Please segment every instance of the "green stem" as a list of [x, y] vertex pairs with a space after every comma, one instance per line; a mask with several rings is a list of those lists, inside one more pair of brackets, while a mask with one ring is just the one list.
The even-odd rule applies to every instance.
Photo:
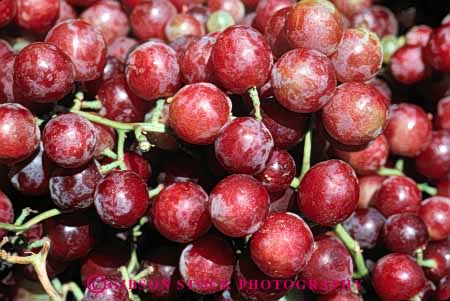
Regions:
[[404, 176], [404, 173], [401, 171], [397, 169], [393, 168], [388, 168], [383, 166], [378, 170], [378, 174], [382, 176]]
[[409, 300], [411, 301], [422, 301], [421, 297], [418, 295], [414, 296], [414, 297]]
[[45, 220], [61, 214], [63, 213], [60, 210], [56, 209], [52, 209], [38, 215], [31, 219], [27, 222], [21, 225], [17, 225], [4, 223], [0, 223], [0, 229], [1, 229], [13, 232], [22, 232], [28, 230], [34, 226], [35, 225]]
[[100, 172], [100, 173], [105, 174], [114, 169], [120, 166], [120, 162], [119, 161], [115, 161], [108, 164], [104, 165], [99, 168]]
[[28, 207], [26, 208], [24, 208], [19, 216], [16, 220], [14, 224], [15, 226], [19, 226], [23, 224], [26, 218], [32, 213], [37, 213], [37, 212]]
[[48, 238], [44, 238], [44, 239], [37, 240], [32, 242], [28, 245], [28, 249], [33, 250], [31, 249], [37, 248], [41, 248], [45, 243], [47, 239]]
[[156, 101], [156, 105], [152, 112], [151, 119], [151, 123], [154, 124], [158, 124], [160, 121], [163, 111], [166, 100], [164, 99], [160, 99]]
[[154, 272], [154, 269], [152, 267], [148, 267], [137, 274], [133, 277], [133, 280], [136, 281], [142, 280], [144, 278], [150, 275]]
[[126, 131], [118, 130], [118, 134], [117, 151], [117, 161], [119, 162], [119, 166], [122, 170], [126, 170], [127, 168], [124, 161], [124, 146], [127, 135], [126, 136]]
[[132, 292], [131, 288], [129, 287], [129, 283], [130, 277], [129, 273], [126, 267], [123, 266], [119, 268], [119, 272], [121, 273], [122, 280], [125, 281], [126, 287], [128, 291], [128, 295], [130, 300], [136, 300], [135, 296]]
[[300, 179], [301, 180], [306, 173], [310, 168], [311, 153], [312, 147], [312, 127], [310, 126], [307, 133], [306, 133], [304, 141], [304, 145], [303, 158]]
[[136, 127], [135, 132], [134, 130], [135, 137], [139, 144], [139, 149], [144, 152], [148, 152], [150, 149], [152, 145], [151, 144], [148, 140], [147, 135], [146, 137], [145, 132], [142, 127]]
[[424, 259], [423, 254], [423, 250], [424, 249], [420, 248], [416, 250], [416, 259], [419, 266], [428, 268], [432, 269], [437, 267], [437, 263], [435, 260], [431, 259]]
[[114, 160], [118, 159], [117, 158], [117, 154], [113, 151], [110, 149], [108, 148], [106, 149], [102, 152], [103, 157], [104, 156], [110, 158]]
[[417, 184], [418, 188], [423, 192], [427, 193], [428, 195], [433, 196], [437, 195], [437, 189], [431, 186], [430, 186], [426, 183], [419, 183], [421, 184]]
[[296, 189], [299, 187], [300, 183], [300, 179], [298, 177], [294, 177], [294, 178], [290, 184], [290, 187]]
[[400, 159], [396, 161], [395, 165], [395, 169], [396, 169], [401, 172], [403, 172], [404, 168], [404, 160], [402, 159]]
[[82, 101], [81, 104], [81, 109], [99, 110], [102, 109], [103, 106], [101, 101], [100, 100], [96, 100], [94, 101]]
[[354, 278], [361, 278], [366, 276], [369, 272], [365, 264], [363, 254], [362, 256], [362, 251], [357, 241], [352, 238], [341, 224], [337, 224], [335, 228], [335, 232], [339, 238], [344, 244], [347, 248], [352, 254], [355, 264], [356, 268], [356, 272], [354, 274]]
[[76, 301], [83, 301], [84, 299], [84, 294], [83, 292], [78, 285], [74, 282], [70, 282], [68, 283], [63, 285], [62, 290], [63, 288], [63, 295], [67, 297], [67, 295], [70, 291], [72, 293]]
[[159, 184], [158, 186], [150, 190], [149, 191], [149, 195], [150, 199], [154, 198], [156, 196], [163, 190], [164, 186], [163, 184]]
[[260, 107], [260, 101], [256, 87], [253, 87], [249, 89], [248, 92], [253, 104], [254, 110], [255, 119], [259, 121], [263, 120], [262, 119]]
[[131, 131], [135, 129], [136, 124], [132, 123], [126, 123], [110, 120], [98, 115], [86, 112], [80, 111], [75, 111], [72, 107], [71, 111], [80, 115], [93, 122], [107, 126], [113, 128], [117, 130]]

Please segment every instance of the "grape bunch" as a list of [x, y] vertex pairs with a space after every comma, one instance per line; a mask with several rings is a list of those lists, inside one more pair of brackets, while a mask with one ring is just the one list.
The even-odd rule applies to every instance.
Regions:
[[0, 301], [48, 300], [53, 301], [176, 301], [275, 301], [450, 300], [450, 2], [438, 9], [427, 1], [335, 0], [0, 0]]

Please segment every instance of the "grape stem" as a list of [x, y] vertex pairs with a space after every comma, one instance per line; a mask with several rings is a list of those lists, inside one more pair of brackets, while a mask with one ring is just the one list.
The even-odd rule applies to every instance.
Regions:
[[[402, 159], [398, 160], [397, 160], [395, 164], [395, 168], [388, 168], [383, 166], [378, 170], [378, 174], [382, 176], [405, 176], [404, 172], [403, 171], [404, 166], [404, 162]], [[417, 184], [417, 186], [421, 191], [433, 196], [437, 194], [437, 190], [436, 188], [431, 186], [427, 183], [419, 183], [421, 184]]]
[[294, 178], [290, 184], [290, 187], [296, 189], [299, 187], [300, 183], [300, 179], [298, 177], [294, 177]]
[[256, 87], [253, 87], [249, 89], [248, 92], [253, 104], [254, 110], [255, 119], [259, 121], [263, 120], [262, 119], [260, 107], [260, 101]]
[[84, 297], [84, 295], [82, 291], [78, 285], [74, 282], [71, 282], [64, 284], [62, 287], [63, 300], [66, 300], [69, 293], [72, 293], [76, 301], [83, 301]]
[[156, 196], [163, 190], [164, 186], [163, 184], [159, 184], [158, 186], [150, 190], [149, 191], [149, 195], [150, 199], [154, 198]]
[[56, 209], [51, 209], [36, 216], [25, 223], [17, 225], [15, 224], [0, 223], [0, 229], [18, 233], [25, 231], [31, 228], [35, 225], [45, 220], [61, 214], [63, 213], [60, 210]]
[[102, 152], [103, 157], [104, 156], [110, 158], [114, 160], [117, 160], [117, 154], [113, 151], [111, 149], [108, 148], [106, 149]]
[[[46, 239], [39, 253], [31, 254], [33, 255], [23, 257], [9, 254], [4, 250], [0, 250], [0, 259], [6, 261], [10, 263], [17, 264], [27, 265], [31, 264], [35, 270], [37, 276], [40, 282], [44, 289], [51, 299], [53, 301], [64, 301], [60, 295], [53, 286], [48, 276], [46, 268], [46, 262], [48, 254], [51, 244], [49, 239]], [[8, 239], [5, 237], [2, 242], [3, 246]]]
[[431, 259], [424, 259], [423, 254], [423, 250], [424, 249], [420, 248], [415, 251], [416, 255], [416, 259], [419, 266], [428, 268], [432, 269], [437, 267], [437, 263], [435, 260]]
[[82, 109], [94, 110], [98, 110], [102, 109], [103, 106], [100, 100], [95, 100], [93, 101], [82, 101], [80, 107]]
[[362, 278], [366, 276], [369, 272], [365, 264], [361, 249], [358, 242], [351, 237], [350, 235], [341, 224], [335, 225], [335, 233], [344, 244], [351, 253], [355, 263], [356, 271], [353, 276], [355, 278]]
[[312, 142], [312, 126], [310, 126], [305, 136], [304, 143], [304, 148], [302, 164], [300, 179], [301, 180], [306, 173], [310, 168], [311, 163], [310, 162], [311, 158]]
[[105, 174], [110, 171], [118, 167], [122, 170], [126, 170], [127, 168], [124, 161], [124, 146], [126, 138], [126, 131], [121, 130], [117, 130], [118, 136], [116, 155], [116, 160], [108, 164], [101, 166], [99, 170], [103, 174]]

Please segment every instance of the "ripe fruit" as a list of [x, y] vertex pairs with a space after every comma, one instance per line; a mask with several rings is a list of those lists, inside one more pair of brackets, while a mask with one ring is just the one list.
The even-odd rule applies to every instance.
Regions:
[[438, 196], [434, 196], [425, 200], [420, 204], [420, 208], [419, 215], [424, 222], [428, 230], [428, 233], [430, 237], [430, 240], [442, 240], [447, 238], [450, 234], [450, 199], [445, 197]]
[[60, 3], [58, 0], [17, 0], [17, 13], [15, 19], [15, 21], [21, 28], [35, 32], [40, 33], [44, 32], [50, 29], [58, 17], [59, 13]]
[[182, 36], [191, 35], [200, 37], [204, 35], [205, 31], [204, 25], [192, 16], [188, 14], [181, 13], [176, 15], [169, 20], [165, 27], [165, 35], [168, 41], [171, 42], [177, 38]]
[[365, 208], [369, 207], [382, 183], [384, 181], [385, 177], [377, 175], [370, 175], [368, 176], [364, 176], [359, 178], [359, 185], [360, 191], [358, 204], [359, 208]]
[[236, 25], [228, 28], [219, 35], [211, 54], [211, 58], [216, 78], [222, 87], [234, 93], [240, 94], [245, 93], [249, 88], [263, 86], [269, 78], [273, 62], [273, 58], [268, 44], [263, 35], [251, 27], [240, 25]]
[[150, 41], [140, 45], [129, 54], [125, 71], [128, 84], [131, 90], [138, 96], [146, 100], [155, 100], [159, 98], [169, 97], [176, 93], [180, 86], [180, 72], [175, 51], [168, 46], [160, 42], [154, 42]]
[[366, 81], [374, 77], [381, 68], [383, 60], [382, 49], [381, 43], [378, 37], [374, 33], [363, 28], [358, 29], [348, 29], [344, 31], [342, 40], [338, 46], [336, 52], [331, 55], [331, 60], [336, 71], [337, 79], [341, 82], [362, 81]]
[[43, 132], [43, 144], [45, 152], [50, 159], [59, 165], [66, 168], [74, 168], [79, 167], [85, 164], [93, 158], [96, 145], [96, 131], [92, 123], [83, 117], [74, 113], [67, 113], [56, 117], [49, 121], [46, 125]]
[[428, 145], [415, 159], [415, 165], [417, 172], [427, 177], [432, 179], [436, 179], [444, 177], [450, 172], [450, 131], [440, 130], [442, 131], [438, 131], [432, 132], [432, 136], [431, 141]]
[[116, 228], [128, 228], [135, 224], [145, 213], [147, 209], [149, 201], [148, 189], [146, 184], [140, 176], [130, 171], [111, 171], [101, 179], [96, 188], [94, 198], [94, 203], [98, 214], [104, 223]]
[[36, 102], [49, 103], [57, 102], [73, 90], [74, 80], [74, 72], [73, 65], [68, 56], [55, 46], [47, 43], [33, 43], [26, 47], [17, 55], [14, 65], [14, 90], [15, 98], [19, 100]]
[[30, 111], [21, 105], [13, 103], [7, 103], [3, 104], [0, 104], [0, 162], [9, 164], [13, 164], [17, 162], [25, 159], [31, 155], [38, 147], [41, 136], [40, 131], [37, 125], [36, 120]]
[[445, 97], [440, 100], [437, 107], [437, 113], [435, 117], [435, 122], [437, 129], [446, 129], [444, 130], [450, 131], [450, 97]]
[[[0, 222], [3, 223], [12, 223], [14, 220], [14, 212], [11, 201], [9, 199], [0, 189]], [[3, 230], [0, 230], [0, 238], [4, 238], [2, 237], [7, 234], [7, 231]]]
[[354, 171], [351, 166], [344, 162], [339, 160], [328, 160], [315, 165], [306, 173], [301, 181], [298, 193], [298, 205], [300, 210], [304, 216], [318, 224], [326, 226], [333, 226], [339, 224], [349, 217], [356, 208], [358, 203], [359, 193], [358, 180]]
[[[328, 282], [328, 283], [333, 282], [337, 283], [351, 279], [353, 272], [353, 262], [350, 253], [340, 240], [336, 237], [330, 237], [324, 236], [315, 240], [314, 249], [310, 259], [300, 275], [301, 280], [309, 282], [312, 281], [318, 281], [319, 283]], [[335, 287], [326, 285], [325, 287], [311, 288], [314, 293], [327, 294], [337, 289]]]
[[428, 243], [424, 251], [424, 260], [434, 260], [436, 263], [436, 267], [432, 268], [426, 268], [425, 271], [427, 278], [437, 283], [441, 279], [450, 274], [450, 240], [444, 240], [437, 242], [432, 242]]
[[270, 200], [269, 195], [263, 185], [252, 177], [248, 175], [241, 175], [235, 174], [225, 178], [215, 186], [210, 195], [210, 200], [209, 209], [212, 221], [215, 227], [227, 236], [236, 237], [243, 237], [254, 233], [261, 227], [269, 212], [269, 208]]
[[382, 6], [374, 5], [360, 12], [352, 17], [352, 27], [355, 28], [363, 27], [377, 34], [380, 39], [388, 35], [396, 35], [398, 31], [398, 22], [393, 13], [389, 8]]
[[389, 143], [390, 151], [394, 154], [409, 157], [414, 157], [416, 156], [427, 147], [431, 140], [431, 135], [432, 125], [429, 118], [423, 109], [413, 104], [405, 103], [391, 106], [389, 120], [384, 133]]
[[229, 118], [231, 113], [231, 100], [222, 91], [212, 84], [206, 83], [199, 83], [190, 85], [184, 87], [177, 92], [173, 98], [169, 108], [169, 118], [171, 126], [179, 138], [189, 143], [196, 144], [212, 144]]
[[376, 89], [369, 85], [362, 83], [353, 82], [342, 84], [338, 86], [332, 98], [323, 109], [322, 114], [322, 122], [328, 134], [340, 143], [347, 145], [363, 145], [373, 140], [382, 133], [387, 123], [388, 113], [384, 98]]
[[263, 170], [271, 154], [274, 144], [272, 137], [269, 131], [263, 123], [249, 117], [241, 117], [234, 119], [226, 124], [221, 131], [215, 142], [215, 153], [217, 158], [223, 167], [228, 171], [235, 173], [257, 174]]
[[17, 12], [17, 2], [14, 0], [4, 0], [0, 2], [0, 28], [3, 27], [12, 21], [15, 16]]
[[[193, 291], [200, 294], [211, 294], [222, 290], [227, 287], [231, 280], [235, 262], [233, 251], [227, 242], [223, 239], [217, 236], [211, 235], [207, 235], [185, 247], [179, 260], [179, 266], [180, 272], [185, 283], [190, 284], [189, 288]], [[205, 285], [206, 282], [210, 285]]]
[[376, 245], [386, 219], [381, 215], [377, 209], [373, 208], [358, 208], [343, 224], [344, 227], [353, 238], [358, 242], [360, 247], [366, 249], [373, 249]]
[[428, 241], [428, 236], [427, 229], [424, 223], [417, 215], [410, 213], [401, 213], [399, 214], [395, 214], [389, 217], [384, 224], [383, 231], [383, 239], [385, 247], [393, 252], [400, 253], [404, 253], [412, 255], [419, 247], [423, 247]]
[[450, 72], [450, 46], [450, 23], [447, 23], [438, 28], [434, 30], [432, 34], [429, 42], [425, 50], [425, 55], [428, 62], [437, 70], [445, 72]]
[[296, 171], [296, 167], [295, 162], [291, 155], [286, 151], [282, 150], [274, 149], [263, 171], [256, 176], [262, 183], [268, 192], [278, 192], [285, 191], [289, 186], [295, 176]]
[[75, 215], [64, 215], [55, 217], [45, 221], [44, 224], [44, 233], [51, 241], [51, 246], [49, 256], [54, 259], [65, 262], [66, 261], [72, 261], [86, 256], [94, 246], [97, 237], [96, 226], [86, 214], [77, 214]]
[[[93, 80], [101, 76], [104, 67], [106, 63], [106, 44], [102, 34], [87, 22], [78, 19], [74, 20], [73, 19], [59, 23], [48, 32], [45, 41], [56, 46], [70, 57], [74, 65], [76, 81], [86, 81]], [[77, 44], [72, 42], [77, 40]]]
[[392, 56], [390, 60], [390, 69], [393, 76], [396, 80], [404, 84], [408, 85], [416, 83], [421, 81], [425, 79], [429, 76], [431, 70], [424, 60], [423, 52], [423, 48], [417, 44], [416, 46], [410, 45], [405, 45], [397, 50]]
[[376, 292], [381, 298], [395, 300], [408, 300], [412, 298], [422, 290], [425, 286], [425, 277], [420, 267], [410, 256], [396, 253], [391, 253], [378, 260], [372, 272], [372, 283]]
[[373, 0], [355, 0], [351, 1], [345, 0], [332, 0], [332, 1], [338, 10], [346, 16], [351, 17], [356, 14], [368, 8], [372, 5]]
[[286, 23], [287, 37], [292, 46], [296, 48], [307, 48], [319, 51], [328, 56], [335, 52], [342, 38], [344, 29], [343, 26], [343, 19], [340, 13], [331, 2], [322, 0], [309, 0], [299, 2], [293, 7], [287, 18]]
[[87, 301], [102, 301], [113, 300], [130, 301], [128, 291], [126, 286], [122, 285], [122, 280], [118, 277], [111, 277], [100, 276], [93, 278], [89, 286], [85, 291], [84, 300]]
[[372, 205], [376, 208], [386, 217], [399, 213], [412, 213], [417, 214], [421, 205], [422, 195], [415, 182], [410, 178], [403, 176], [390, 176], [383, 181], [374, 198]]
[[255, 18], [253, 22], [253, 26], [261, 32], [264, 33], [268, 20], [278, 11], [286, 7], [291, 8], [294, 3], [294, 0], [259, 0], [256, 7], [256, 13]]
[[170, 185], [164, 188], [155, 199], [152, 205], [152, 220], [157, 230], [166, 238], [173, 241], [183, 243], [188, 243], [204, 235], [209, 229], [211, 225], [211, 220], [208, 211], [208, 207], [209, 203], [208, 196], [201, 186], [191, 182], [178, 182]]
[[277, 11], [271, 16], [266, 25], [264, 32], [266, 38], [271, 48], [273, 55], [277, 58], [281, 56], [286, 52], [290, 50], [291, 48], [287, 39], [286, 32], [286, 19], [292, 7], [286, 7]]
[[261, 271], [271, 277], [288, 278], [295, 275], [304, 269], [311, 256], [313, 249], [313, 237], [311, 231], [302, 218], [292, 213], [272, 213], [265, 221], [259, 230], [253, 234], [250, 243], [250, 250], [252, 259]]
[[302, 113], [308, 113], [317, 111], [327, 104], [333, 95], [336, 85], [336, 79], [334, 69], [330, 60], [324, 55], [317, 51], [309, 49], [296, 49], [288, 52], [279, 59], [272, 70], [271, 79], [272, 86], [275, 96], [279, 103], [289, 110]]
[[407, 45], [417, 45], [422, 47], [426, 47], [431, 37], [433, 30], [432, 28], [426, 25], [417, 25], [411, 28], [410, 28], [405, 36]]

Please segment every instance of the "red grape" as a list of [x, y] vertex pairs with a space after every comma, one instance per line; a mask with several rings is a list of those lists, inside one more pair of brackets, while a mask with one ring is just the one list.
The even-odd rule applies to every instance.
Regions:
[[119, 75], [122, 75], [124, 71], [124, 64], [114, 57], [108, 56], [101, 76], [94, 80], [82, 83], [88, 95], [96, 96], [102, 84], [109, 79]]
[[49, 183], [51, 197], [55, 205], [63, 211], [67, 212], [74, 211], [79, 211], [91, 207], [94, 201], [94, 192], [97, 184], [102, 178], [96, 163], [92, 162], [87, 167], [76, 170], [59, 169], [59, 170], [54, 171]]
[[171, 48], [163, 43], [150, 41], [140, 45], [132, 51], [129, 55], [126, 67], [126, 76], [129, 87], [136, 95], [146, 100], [155, 100], [159, 98], [172, 96], [180, 88], [180, 70], [175, 51]]
[[332, 1], [338, 10], [347, 17], [351, 17], [356, 14], [368, 8], [372, 5], [373, 0], [354, 0], [350, 1], [346, 0], [332, 0]]
[[435, 122], [437, 129], [443, 129], [449, 131], [450, 131], [450, 96], [441, 99], [438, 104], [437, 109], [437, 113], [435, 117]]
[[92, 5], [99, 0], [65, 0], [70, 4], [75, 6], [84, 7], [88, 7]]
[[[5, 223], [9, 223], [7, 224], [13, 223], [14, 219], [14, 212], [11, 201], [9, 199], [0, 189], [0, 222]], [[7, 233], [8, 232], [4, 230], [0, 230], [0, 238], [3, 238]]]
[[291, 155], [286, 151], [282, 150], [274, 149], [263, 171], [256, 176], [262, 183], [268, 192], [278, 192], [285, 191], [289, 186], [295, 176], [296, 171], [296, 167], [295, 162]]
[[112, 171], [101, 179], [96, 188], [94, 198], [94, 203], [98, 214], [104, 223], [116, 228], [128, 228], [135, 224], [146, 212], [149, 202], [149, 198], [147, 185], [141, 177], [135, 173], [130, 171]]
[[44, 233], [51, 241], [51, 245], [49, 257], [61, 261], [72, 261], [86, 256], [95, 245], [97, 234], [96, 225], [90, 221], [88, 216], [81, 214], [74, 215], [68, 215], [58, 216], [44, 221]]
[[149, 1], [145, 1], [140, 3], [134, 7], [132, 12], [129, 17], [132, 30], [138, 39], [142, 40], [146, 40], [150, 38], [156, 38], [165, 39], [165, 28], [167, 23], [176, 15], [177, 11], [171, 2], [166, 0], [151, 0]]
[[307, 224], [298, 216], [292, 213], [272, 213], [265, 221], [261, 227], [252, 237], [250, 243], [250, 251], [253, 260], [260, 270], [270, 277], [285, 278], [289, 278], [295, 275], [304, 269], [311, 256], [313, 249], [313, 236]]
[[144, 121], [145, 114], [150, 110], [151, 104], [136, 96], [129, 88], [124, 75], [120, 74], [107, 80], [102, 83], [98, 91], [97, 98], [102, 102], [102, 107], [99, 114], [113, 120], [124, 122], [140, 122]]
[[430, 39], [433, 29], [427, 25], [418, 25], [409, 29], [406, 35], [405, 36], [407, 45], [417, 45], [422, 47], [426, 47]]
[[98, 29], [102, 34], [104, 38], [106, 43], [109, 44], [116, 38], [126, 36], [129, 30], [128, 18], [118, 2], [110, 0], [102, 0], [88, 8], [80, 15], [81, 19], [85, 20], [92, 25]]
[[36, 154], [28, 160], [24, 161], [12, 166], [8, 173], [11, 183], [15, 189], [26, 195], [46, 195], [49, 191], [49, 182], [53, 166], [52, 162], [45, 156], [42, 145], [40, 147]]
[[181, 61], [181, 66], [182, 78], [185, 83], [190, 84], [204, 82], [215, 82], [212, 62], [210, 58], [212, 50], [216, 42], [219, 33], [212, 33], [202, 37], [197, 41], [193, 41], [186, 50]]
[[425, 50], [425, 55], [427, 59], [431, 66], [437, 70], [445, 72], [450, 72], [450, 23], [441, 26], [434, 30], [432, 34], [429, 42]]
[[295, 5], [289, 14], [286, 21], [287, 37], [292, 46], [296, 48], [308, 48], [317, 50], [328, 56], [335, 52], [342, 38], [344, 29], [342, 16], [330, 1], [316, 0], [308, 0], [299, 2]]
[[286, 30], [286, 22], [287, 16], [291, 9], [290, 7], [286, 7], [277, 11], [271, 16], [266, 25], [264, 32], [266, 38], [270, 46], [275, 57], [280, 57], [286, 52], [290, 50], [291, 48], [287, 39]]
[[396, 253], [392, 253], [385, 256], [378, 261], [372, 272], [372, 283], [378, 296], [387, 300], [408, 300], [412, 298], [422, 290], [425, 286], [425, 277], [420, 267], [410, 256]]
[[286, 7], [290, 7], [294, 4], [294, 0], [259, 0], [256, 9], [256, 16], [252, 25], [261, 32], [264, 33], [268, 20], [278, 11]]
[[322, 122], [327, 132], [332, 138], [345, 145], [363, 145], [373, 140], [382, 133], [386, 125], [388, 117], [388, 110], [386, 106], [384, 98], [376, 89], [369, 85], [362, 83], [353, 82], [342, 84], [337, 88], [333, 97], [323, 109], [322, 114]]
[[384, 177], [375, 174], [375, 175], [364, 176], [359, 178], [359, 185], [360, 191], [358, 204], [359, 208], [365, 208], [369, 207], [382, 183], [384, 181]]
[[306, 133], [307, 121], [307, 115], [293, 112], [287, 110], [276, 101], [273, 99], [267, 99], [262, 102], [261, 109], [262, 121], [271, 133], [274, 141], [275, 146], [281, 149], [286, 149], [291, 148], [299, 143]]
[[387, 106], [390, 106], [391, 102], [392, 94], [392, 92], [388, 84], [383, 80], [375, 77], [365, 83], [372, 86], [378, 90], [385, 98], [384, 99]]
[[96, 145], [96, 131], [92, 123], [83, 117], [74, 113], [67, 113], [56, 117], [49, 121], [46, 125], [43, 132], [43, 144], [45, 152], [50, 159], [59, 165], [66, 168], [74, 168], [79, 167], [85, 164], [93, 158]]
[[363, 299], [357, 295], [352, 292], [351, 290], [345, 289], [341, 289], [332, 293], [320, 296], [316, 301], [363, 301]]
[[348, 29], [344, 31], [342, 40], [338, 46], [336, 52], [331, 55], [331, 60], [336, 71], [337, 78], [340, 82], [361, 81], [365, 81], [375, 76], [381, 68], [383, 60], [382, 48], [381, 43], [377, 35], [363, 28], [358, 29]]
[[211, 225], [211, 221], [208, 210], [209, 201], [206, 192], [197, 184], [190, 182], [178, 182], [170, 185], [164, 188], [155, 199], [152, 205], [152, 220], [157, 230], [165, 237], [173, 241], [183, 243], [188, 243], [204, 235], [209, 229]]
[[[341, 283], [351, 279], [353, 272], [353, 263], [352, 258], [346, 247], [343, 244], [337, 237], [325, 237], [327, 236], [316, 239], [311, 257], [304, 269], [300, 274], [300, 278], [304, 281], [309, 283], [313, 281], [317, 281], [321, 283]], [[332, 285], [327, 285], [324, 287], [310, 287], [314, 293], [326, 294], [331, 292], [337, 289]]]
[[71, 19], [76, 19], [77, 17], [77, 13], [70, 3], [68, 3], [67, 0], [60, 0], [60, 7], [58, 19], [56, 20], [54, 24], [58, 24], [58, 23]]
[[421, 200], [421, 193], [415, 182], [410, 178], [403, 176], [390, 176], [385, 179], [375, 196], [372, 205], [376, 208], [386, 217], [399, 213], [412, 213], [416, 214], [419, 212]]
[[106, 63], [106, 46], [105, 41], [101, 33], [88, 23], [82, 20], [77, 19], [75, 20], [68, 20], [58, 24], [50, 30], [46, 37], [45, 41], [57, 46], [71, 58], [75, 68], [75, 81], [86, 81], [93, 80], [101, 76], [104, 67]]
[[124, 36], [120, 36], [113, 40], [111, 42], [108, 46], [107, 53], [108, 56], [110, 56], [114, 57], [119, 60], [122, 64], [125, 64], [127, 57], [129, 53], [134, 47], [138, 45], [138, 41], [132, 38]]
[[17, 1], [15, 0], [4, 0], [0, 1], [0, 28], [5, 26], [11, 22], [14, 18], [16, 16], [17, 10]]
[[181, 36], [179, 37], [169, 44], [170, 47], [176, 51], [176, 55], [179, 63], [182, 64], [184, 56], [189, 47], [195, 43], [200, 39], [200, 37], [189, 35], [187, 36]]
[[123, 285], [123, 282], [120, 277], [106, 277], [101, 275], [92, 279], [88, 287], [86, 288], [84, 298], [83, 300], [88, 301], [105, 301], [112, 300], [129, 301], [129, 293], [127, 287], [128, 284]]
[[427, 114], [418, 106], [408, 103], [403, 103], [391, 106], [389, 120], [384, 133], [389, 143], [390, 152], [401, 156], [414, 157], [416, 156], [427, 147], [431, 140], [431, 136], [432, 124]]
[[416, 249], [425, 246], [428, 240], [428, 236], [427, 229], [424, 223], [417, 215], [410, 213], [401, 213], [392, 215], [385, 221], [383, 229], [383, 239], [385, 247], [392, 252], [400, 253], [413, 254]]
[[229, 119], [231, 111], [231, 100], [222, 91], [212, 84], [203, 83], [196, 84], [185, 86], [176, 93], [170, 105], [169, 115], [170, 125], [179, 138], [189, 143], [196, 144], [209, 144], [213, 143], [222, 128]]
[[358, 175], [363, 175], [372, 174], [377, 172], [380, 168], [380, 167], [384, 166], [388, 158], [389, 152], [389, 146], [387, 141], [384, 135], [379, 135], [376, 139], [369, 143], [367, 147], [362, 150], [353, 152], [349, 152], [337, 149], [333, 149], [333, 154], [338, 158], [345, 161], [351, 165]]
[[440, 130], [442, 131], [436, 131], [432, 133], [431, 143], [415, 158], [415, 163], [416, 171], [423, 175], [427, 176], [428, 178], [437, 179], [445, 176], [450, 173], [450, 131]]
[[116, 134], [115, 130], [109, 127], [97, 123], [93, 123], [94, 127], [96, 131], [96, 147], [94, 153], [94, 157], [97, 158], [102, 157], [102, 154], [104, 150], [109, 149], [113, 149], [115, 145], [116, 138]]
[[35, 118], [29, 110], [19, 104], [6, 103], [4, 104], [0, 104], [0, 162], [9, 164], [13, 164], [28, 157], [38, 148], [41, 135]]
[[440, 281], [439, 286], [437, 290], [436, 297], [436, 299], [439, 301], [444, 301], [449, 299], [450, 297], [450, 277], [445, 277]]
[[268, 44], [263, 35], [254, 29], [247, 26], [240, 25], [236, 25], [228, 28], [219, 35], [211, 54], [211, 58], [216, 78], [225, 89], [238, 94], [245, 93], [249, 88], [263, 86], [269, 78], [273, 62], [273, 58]]
[[47, 103], [57, 102], [73, 90], [74, 80], [74, 70], [73, 65], [69, 57], [55, 46], [47, 43], [33, 43], [26, 47], [17, 55], [14, 65], [14, 90], [15, 98], [20, 100]]
[[3, 57], [9, 57], [14, 55], [14, 50], [13, 50], [7, 40], [0, 39], [0, 59], [3, 59]]
[[425, 271], [427, 278], [437, 283], [442, 278], [450, 274], [450, 240], [444, 240], [437, 242], [430, 242], [425, 248], [423, 256], [425, 260], [434, 260], [436, 263], [436, 267], [432, 268], [426, 268]]
[[321, 225], [332, 226], [339, 224], [349, 217], [357, 207], [359, 195], [358, 180], [354, 171], [351, 166], [344, 162], [339, 160], [328, 160], [315, 165], [306, 173], [301, 181], [298, 193], [298, 205], [300, 210], [305, 217]]
[[146, 181], [148, 181], [151, 176], [151, 167], [149, 163], [146, 159], [143, 158], [143, 156], [131, 151], [127, 151], [124, 155], [124, 162], [127, 169], [134, 172], [144, 179]]
[[270, 197], [262, 184], [249, 175], [241, 175], [235, 174], [225, 178], [215, 186], [210, 195], [210, 201], [209, 208], [212, 221], [216, 228], [227, 236], [236, 237], [243, 237], [254, 233], [260, 228], [269, 212]]
[[200, 294], [211, 294], [225, 289], [231, 281], [233, 271], [235, 262], [233, 251], [227, 242], [221, 238], [213, 235], [208, 235], [200, 239], [185, 247], [179, 260], [179, 268], [184, 282], [188, 284], [189, 288], [193, 291]]
[[336, 86], [336, 79], [334, 69], [330, 60], [324, 55], [317, 51], [309, 49], [296, 49], [290, 51], [285, 54], [277, 61], [272, 70], [271, 79], [272, 86], [275, 96], [279, 103], [289, 110], [294, 112], [307, 113], [314, 112], [319, 110], [330, 101]]
[[423, 201], [420, 206], [419, 216], [424, 222], [427, 227], [430, 238], [433, 241], [446, 239], [450, 234], [450, 198], [439, 196], [434, 196]]
[[396, 35], [398, 31], [398, 22], [393, 13], [389, 8], [382, 6], [374, 5], [360, 12], [352, 17], [352, 27], [356, 28], [363, 27], [377, 34], [380, 39], [388, 35]]
[[381, 215], [377, 209], [373, 208], [359, 208], [345, 221], [344, 221], [343, 225], [350, 235], [358, 242], [360, 247], [366, 249], [373, 249], [376, 245], [382, 229], [385, 222], [385, 218]]
[[421, 81], [425, 79], [429, 76], [431, 70], [424, 60], [423, 53], [423, 48], [418, 45], [405, 45], [397, 50], [392, 56], [390, 60], [390, 69], [392, 74], [395, 79], [401, 83], [408, 85], [416, 83]]
[[40, 33], [49, 30], [55, 22], [59, 16], [60, 2], [59, 0], [17, 0], [17, 13], [15, 21], [21, 28]]
[[177, 38], [181, 36], [190, 35], [202, 37], [205, 33], [205, 29], [203, 24], [202, 24], [196, 19], [192, 15], [184, 14], [178, 14], [171, 18], [168, 22], [165, 27], [165, 34], [168, 41], [171, 42]]
[[271, 134], [263, 123], [249, 117], [241, 117], [234, 119], [226, 124], [222, 129], [215, 142], [215, 153], [217, 158], [223, 167], [228, 171], [236, 173], [240, 173], [257, 174], [263, 170], [271, 154], [274, 144]]

